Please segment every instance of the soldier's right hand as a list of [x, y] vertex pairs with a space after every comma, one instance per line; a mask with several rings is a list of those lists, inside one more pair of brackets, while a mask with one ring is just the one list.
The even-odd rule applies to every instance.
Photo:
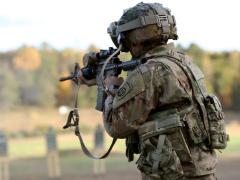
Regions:
[[[96, 53], [94, 52], [88, 52], [90, 53], [86, 53], [83, 57], [83, 63], [84, 67], [94, 64], [96, 61]], [[91, 86], [96, 85], [96, 80], [95, 78], [93, 79], [88, 80], [84, 78], [81, 70], [79, 70], [78, 75], [77, 81], [78, 80], [79, 80], [81, 84], [86, 84], [84, 85]]]
[[83, 57], [83, 63], [84, 67], [95, 64], [95, 63], [97, 59], [96, 54], [98, 53], [92, 52], [88, 52], [90, 53], [86, 53]]
[[96, 85], [96, 79], [95, 78], [93, 79], [88, 80], [84, 78], [81, 70], [79, 70], [78, 77], [77, 81], [78, 79], [80, 82], [80, 84], [84, 84], [88, 86], [91, 86]]

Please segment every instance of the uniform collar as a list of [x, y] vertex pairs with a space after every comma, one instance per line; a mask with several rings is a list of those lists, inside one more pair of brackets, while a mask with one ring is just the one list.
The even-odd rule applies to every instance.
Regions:
[[162, 55], [166, 55], [170, 52], [168, 51], [171, 51], [175, 50], [174, 43], [168, 43], [170, 44], [162, 45], [158, 46], [153, 49], [150, 50], [144, 54], [141, 58], [149, 58], [155, 56]]

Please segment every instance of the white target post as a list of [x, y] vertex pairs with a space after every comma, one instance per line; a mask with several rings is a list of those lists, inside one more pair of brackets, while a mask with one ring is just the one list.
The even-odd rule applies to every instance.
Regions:
[[56, 133], [54, 129], [50, 127], [46, 135], [47, 154], [47, 160], [48, 170], [48, 174], [49, 178], [60, 178], [61, 176], [60, 168], [59, 155], [58, 150], [56, 137]]
[[[95, 132], [94, 143], [94, 153], [97, 154], [102, 154], [104, 151], [104, 131], [101, 125], [97, 125]], [[103, 174], [107, 171], [106, 170], [105, 160], [103, 159], [99, 160], [94, 160], [93, 165], [93, 173], [97, 175], [98, 174]]]

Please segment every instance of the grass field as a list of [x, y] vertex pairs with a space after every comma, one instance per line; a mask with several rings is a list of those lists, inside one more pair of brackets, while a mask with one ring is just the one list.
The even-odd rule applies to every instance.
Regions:
[[[88, 158], [78, 150], [76, 151], [65, 151], [60, 153], [60, 164], [62, 177], [61, 180], [99, 180], [130, 180], [140, 180], [140, 175], [136, 167], [135, 162], [128, 163], [123, 153], [112, 153], [109, 158], [105, 159], [107, 173], [103, 175], [93, 175], [93, 165], [94, 161]], [[47, 166], [46, 157], [36, 157], [34, 158], [24, 158], [12, 160], [10, 164], [11, 180], [48, 180], [47, 170]], [[220, 158], [219, 162], [217, 175], [220, 180], [240, 180], [240, 174], [238, 170], [240, 162], [240, 156], [228, 157], [225, 156]]]
[[[35, 157], [40, 157], [45, 155], [46, 154], [46, 150], [45, 137], [36, 137], [32, 138], [9, 139], [9, 153], [10, 157], [14, 159], [18, 158]], [[58, 146], [60, 151], [64, 151], [80, 149], [80, 145], [76, 136], [72, 133], [68, 134], [59, 134], [58, 137]], [[226, 154], [235, 153], [233, 154], [238, 153], [240, 154], [240, 131], [236, 132], [236, 125], [234, 125], [234, 130], [229, 127], [228, 130], [230, 134], [230, 141], [229, 141], [227, 149], [223, 151], [222, 155]], [[124, 140], [118, 140], [113, 150], [113, 152], [121, 152], [123, 153], [125, 149], [125, 144]], [[87, 141], [87, 145], [91, 150], [93, 147], [93, 137], [89, 134], [84, 136], [84, 139], [86, 143]], [[111, 138], [110, 137], [106, 135], [106, 143], [105, 147], [109, 147], [109, 146], [111, 142]]]
[[[43, 134], [40, 136], [32, 137], [15, 136], [15, 138], [8, 136], [10, 164], [11, 180], [47, 180], [46, 151], [45, 137], [43, 135], [49, 126], [54, 127], [58, 132], [57, 140], [60, 153], [60, 163], [62, 174], [62, 180], [73, 180], [77, 179], [86, 180], [100, 179], [111, 180], [109, 179], [122, 180], [128, 179], [135, 180], [140, 179], [134, 162], [128, 163], [125, 157], [125, 140], [119, 140], [116, 144], [110, 156], [106, 161], [107, 170], [108, 174], [101, 176], [95, 176], [92, 174], [93, 160], [89, 159], [82, 152], [78, 140], [73, 131], [65, 131], [61, 129], [65, 122], [66, 118], [59, 115], [57, 110], [24, 109], [13, 112], [5, 112], [1, 113], [1, 120], [0, 129], [4, 129], [8, 135], [24, 131], [25, 132], [31, 132], [30, 135], [39, 130]], [[240, 163], [239, 161], [240, 153], [240, 123], [236, 120], [240, 119], [240, 115], [230, 114], [228, 117], [228, 122], [227, 130], [230, 135], [230, 141], [227, 149], [222, 152], [224, 153], [219, 153], [220, 159], [219, 175], [220, 179], [240, 180], [240, 176], [237, 167]], [[81, 128], [84, 139], [90, 149], [93, 149], [93, 139], [94, 129], [97, 124], [101, 123], [101, 114], [96, 111], [88, 110], [81, 110]], [[109, 147], [112, 139], [107, 135], [105, 135], [106, 139], [105, 148]]]
[[[64, 124], [67, 116], [60, 116], [56, 109], [44, 109], [24, 108], [13, 112], [1, 112], [1, 120], [0, 129], [4, 129], [8, 133], [13, 133], [25, 130], [31, 132], [41, 129], [43, 134], [49, 126], [53, 126], [60, 133], [58, 136], [58, 145], [60, 151], [66, 151], [70, 150], [81, 149], [77, 138], [72, 131], [66, 131], [61, 129]], [[17, 138], [9, 138], [9, 155], [11, 159], [30, 157], [40, 157], [46, 154], [45, 136], [37, 136], [39, 137]], [[92, 142], [93, 142], [92, 136], [94, 133], [94, 129], [97, 124], [102, 124], [102, 120], [101, 113], [89, 109], [85, 109], [80, 111], [81, 119], [81, 130], [83, 130], [84, 139], [87, 143], [87, 146], [91, 149], [93, 146]], [[227, 149], [223, 151], [223, 154], [236, 153], [240, 153], [240, 124], [238, 120], [240, 119], [240, 115], [236, 113], [227, 113], [226, 115], [228, 122], [227, 130], [230, 135], [230, 141]], [[119, 140], [112, 151], [117, 152], [124, 152], [125, 148], [125, 143], [123, 140]], [[111, 142], [111, 138], [106, 134], [106, 149]]]
[[[45, 155], [46, 153], [46, 147], [45, 138], [43, 137], [37, 137], [35, 138], [29, 138], [13, 139], [9, 139], [9, 154], [10, 158], [14, 159], [18, 158], [35, 157], [40, 157]], [[58, 146], [60, 151], [66, 151], [80, 149], [80, 145], [78, 140], [76, 136], [73, 134], [62, 134], [58, 135]], [[118, 140], [118, 141], [114, 147], [113, 152], [124, 152], [125, 144], [124, 140]], [[87, 135], [88, 136], [84, 136], [84, 139], [87, 143], [87, 145], [91, 150], [93, 146], [93, 140], [91, 136]], [[110, 147], [109, 146], [111, 142], [111, 138], [106, 136], [106, 147]]]

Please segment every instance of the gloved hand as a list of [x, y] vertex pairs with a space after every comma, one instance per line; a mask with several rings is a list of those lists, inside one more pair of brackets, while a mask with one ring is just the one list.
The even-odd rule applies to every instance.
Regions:
[[104, 81], [105, 87], [106, 89], [105, 90], [108, 95], [110, 95], [115, 96], [116, 94], [117, 89], [120, 87], [123, 82], [124, 81], [122, 77], [110, 76], [108, 76]]
[[[94, 52], [88, 52], [90, 53], [86, 53], [83, 58], [83, 63], [84, 67], [91, 65], [93, 65], [96, 61], [96, 53]], [[96, 80], [95, 78], [90, 80], [85, 79], [82, 75], [82, 71], [80, 69], [78, 76], [78, 80], [80, 80], [81, 84], [86, 84], [84, 85], [91, 86], [96, 85]]]
[[83, 63], [84, 67], [89, 66], [94, 65], [97, 60], [97, 55], [96, 54], [98, 53], [94, 52], [88, 52], [90, 53], [86, 53], [83, 57]]
[[95, 78], [93, 79], [88, 80], [83, 77], [82, 72], [80, 69], [78, 76], [78, 80], [80, 80], [80, 83], [83, 84], [88, 85], [86, 86], [91, 86], [96, 85], [96, 79]]

